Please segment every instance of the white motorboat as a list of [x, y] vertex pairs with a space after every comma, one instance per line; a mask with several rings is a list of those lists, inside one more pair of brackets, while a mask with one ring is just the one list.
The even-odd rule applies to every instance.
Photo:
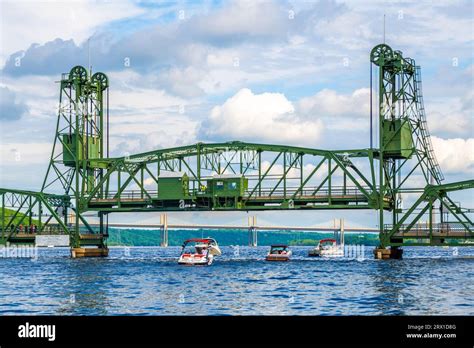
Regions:
[[292, 252], [287, 245], [272, 245], [270, 250], [266, 257], [266, 261], [289, 261], [290, 258], [292, 254]]
[[186, 240], [183, 244], [181, 254], [179, 258], [178, 263], [184, 265], [211, 265], [215, 256], [221, 255], [221, 251], [218, 245], [216, 240], [211, 238], [204, 238], [202, 239], [192, 239]]
[[332, 257], [340, 257], [344, 256], [344, 245], [338, 245], [336, 239], [324, 239], [319, 241], [318, 245], [313, 249], [309, 251], [309, 256]]

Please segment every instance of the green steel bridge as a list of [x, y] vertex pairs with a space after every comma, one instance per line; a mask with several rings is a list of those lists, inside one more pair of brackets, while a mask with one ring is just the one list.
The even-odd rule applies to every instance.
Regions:
[[[474, 188], [474, 180], [443, 184], [444, 179], [431, 143], [423, 102], [420, 67], [410, 58], [384, 44], [379, 44], [370, 53], [371, 66], [377, 70], [377, 85], [378, 107], [372, 118], [372, 68], [371, 73], [370, 148], [334, 151], [282, 145], [248, 143], [237, 141], [218, 143], [201, 143], [114, 158], [109, 156], [109, 79], [100, 71], [91, 76], [84, 67], [77, 66], [61, 76], [58, 115], [54, 142], [48, 169], [41, 189], [37, 192], [0, 188], [1, 243], [33, 243], [35, 235], [54, 230], [69, 234], [72, 248], [93, 246], [101, 250], [107, 250], [108, 214], [122, 212], [305, 210], [332, 209], [371, 209], [379, 212], [380, 250], [391, 257], [401, 255], [399, 247], [411, 245], [474, 245], [473, 223], [469, 216], [472, 210], [464, 209], [450, 198], [449, 193]], [[98, 214], [99, 226], [88, 223], [86, 213]], [[406, 197], [416, 198], [411, 206], [403, 207]], [[378, 132], [377, 147], [373, 143], [373, 127]]]

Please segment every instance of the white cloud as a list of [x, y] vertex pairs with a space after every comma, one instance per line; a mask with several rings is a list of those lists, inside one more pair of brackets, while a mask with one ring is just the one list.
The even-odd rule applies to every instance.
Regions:
[[206, 63], [210, 68], [214, 68], [219, 67], [224, 68], [233, 67], [234, 61], [238, 55], [238, 51], [234, 49], [233, 50], [227, 49], [221, 49], [219, 50], [215, 50], [209, 53], [206, 57]]
[[7, 121], [12, 120], [16, 120], [20, 119], [23, 115], [27, 113], [28, 107], [21, 101], [19, 101], [14, 91], [10, 90], [8, 87], [0, 85], [0, 121], [6, 120]]
[[230, 140], [231, 138], [254, 141], [306, 145], [315, 144], [319, 138], [321, 130], [323, 126], [321, 120], [307, 121], [297, 120], [293, 104], [282, 93], [269, 93], [255, 94], [249, 89], [243, 88], [223, 104], [212, 109], [210, 116], [204, 124], [202, 130], [206, 136], [215, 137], [224, 137]]
[[[111, 149], [113, 156], [122, 156], [126, 153], [139, 153], [156, 149], [173, 147], [195, 142], [196, 138], [197, 121], [189, 116], [198, 103], [190, 99], [179, 98], [169, 94], [164, 90], [151, 87], [154, 81], [133, 71], [124, 71], [110, 74], [111, 81], [115, 84], [115, 88], [111, 88], [110, 95], [111, 116], [110, 117]], [[118, 80], [117, 85], [113, 82]]]
[[369, 42], [374, 41], [379, 35], [375, 33], [374, 29], [373, 22], [367, 18], [366, 14], [361, 14], [354, 11], [343, 13], [331, 20], [324, 20], [317, 23], [314, 27], [314, 33], [322, 38], [329, 43], [338, 45], [350, 50], [358, 50], [362, 47], [366, 46]]
[[204, 95], [204, 91], [198, 84], [202, 80], [204, 76], [204, 72], [191, 66], [184, 69], [172, 68], [164, 74], [165, 84], [169, 87], [170, 91], [177, 95], [185, 97], [196, 97]]
[[0, 164], [3, 165], [20, 166], [26, 163], [35, 164], [47, 163], [51, 154], [52, 147], [52, 143], [47, 142], [43, 143], [38, 142], [30, 143], [23, 143], [18, 142], [14, 143], [0, 143]]
[[235, 39], [239, 39], [246, 36], [252, 37], [267, 36], [274, 36], [285, 33], [286, 29], [285, 24], [289, 22], [288, 17], [288, 11], [282, 10], [276, 2], [260, 1], [255, 1], [233, 1], [227, 6], [223, 7], [207, 16], [198, 17], [194, 17], [190, 19], [188, 24], [193, 30], [194, 35], [205, 37], [212, 40]]
[[[435, 134], [445, 137], [462, 136], [466, 137], [472, 135], [474, 131], [474, 120], [473, 116], [474, 112], [474, 91], [468, 86], [464, 86], [469, 90], [462, 95], [451, 98], [444, 97], [440, 100], [433, 100], [426, 104], [427, 116], [430, 131]], [[474, 76], [471, 76], [470, 80], [473, 81]]]
[[[2, 82], [10, 89], [14, 91], [18, 100], [27, 105], [28, 110], [24, 116], [23, 121], [30, 122], [34, 119], [39, 119], [48, 120], [39, 125], [30, 125], [31, 129], [38, 131], [53, 132], [50, 122], [52, 117], [56, 117], [59, 98], [59, 84], [54, 82], [58, 80], [57, 76], [30, 76], [21, 76], [13, 78], [6, 76], [2, 77]], [[5, 137], [10, 137], [10, 135], [5, 135]]]
[[[314, 186], [319, 183], [321, 178], [326, 177], [328, 173], [328, 167], [327, 163], [323, 163], [313, 175], [307, 183], [306, 187]], [[274, 164], [270, 169], [267, 175], [277, 177], [278, 179], [282, 177], [283, 171], [283, 164]], [[300, 177], [300, 168], [291, 168], [287, 174], [287, 180], [297, 180], [299, 183]], [[313, 171], [317, 166], [311, 163], [308, 163], [303, 166], [303, 177], [306, 179]], [[262, 161], [262, 172], [265, 173], [271, 165], [270, 161]], [[249, 174], [258, 175], [258, 171], [253, 171]], [[339, 174], [339, 171], [336, 171], [335, 176]], [[274, 186], [275, 182], [272, 183]]]
[[461, 172], [472, 175], [474, 174], [474, 138], [464, 139], [459, 138], [445, 139], [439, 138], [435, 136], [432, 136], [432, 140], [437, 159], [440, 164], [442, 171], [446, 172], [457, 173]]
[[125, 1], [112, 2], [102, 1], [7, 1], [0, 1], [2, 16], [0, 27], [2, 35], [0, 63], [3, 63], [8, 55], [28, 47], [33, 43], [44, 43], [57, 38], [72, 39], [79, 43], [88, 38], [98, 27], [111, 21], [139, 15], [144, 11], [132, 3]]
[[[428, 122], [430, 130], [433, 134], [437, 134], [441, 135], [443, 134], [450, 133], [454, 135], [468, 135], [472, 134], [473, 130], [472, 116], [467, 113], [460, 111], [454, 111], [447, 111], [446, 113], [437, 111], [430, 112], [428, 118]], [[452, 106], [454, 104], [447, 104]]]
[[156, 112], [156, 109], [163, 108], [169, 108], [174, 107], [177, 111], [180, 105], [186, 104], [186, 100], [169, 95], [163, 90], [139, 88], [134, 87], [127, 89], [111, 89], [110, 94], [110, 102], [113, 109], [129, 113], [134, 113], [137, 117], [139, 113], [150, 112]]
[[[452, 54], [449, 49], [461, 45], [466, 45], [463, 50], [471, 50], [468, 44], [472, 39], [472, 10], [472, 2], [466, 1], [445, 2], [441, 1], [434, 3], [430, 1], [392, 1], [378, 2], [372, 1], [345, 1], [346, 11], [342, 11], [334, 18], [324, 18], [312, 27], [313, 34], [321, 38], [326, 44], [338, 46], [340, 50], [344, 49], [356, 51], [368, 50], [375, 44], [383, 40], [382, 31], [384, 14], [386, 14], [386, 42], [395, 49], [401, 49], [405, 52], [414, 51], [418, 52], [416, 59], [422, 53], [430, 56], [435, 52]], [[452, 27], [458, 29], [453, 31]]]
[[302, 114], [313, 116], [317, 115], [321, 117], [326, 116], [349, 116], [353, 118], [358, 117], [368, 117], [370, 105], [370, 88], [360, 88], [349, 94], [340, 94], [334, 90], [324, 89], [312, 96], [303, 98], [298, 103], [298, 107]]

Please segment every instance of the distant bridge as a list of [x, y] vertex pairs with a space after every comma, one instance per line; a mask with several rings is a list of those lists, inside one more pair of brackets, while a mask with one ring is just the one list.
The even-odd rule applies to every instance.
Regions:
[[[108, 227], [125, 228], [153, 228], [160, 229], [161, 233], [161, 239], [160, 246], [168, 246], [168, 230], [197, 229], [220, 230], [248, 230], [249, 246], [257, 246], [257, 231], [288, 231], [311, 232], [333, 232], [335, 236], [340, 242], [344, 242], [344, 232], [360, 232], [379, 233], [379, 229], [369, 228], [345, 228], [343, 219], [339, 219], [339, 225], [334, 224], [334, 227], [318, 227], [312, 226], [304, 227], [282, 226], [265, 226], [257, 225], [257, 221], [256, 216], [250, 217], [248, 226], [240, 225], [222, 225], [200, 224], [168, 224], [166, 214], [162, 214], [160, 217], [160, 224], [139, 224], [117, 223], [109, 223]], [[98, 224], [91, 226], [100, 226]]]

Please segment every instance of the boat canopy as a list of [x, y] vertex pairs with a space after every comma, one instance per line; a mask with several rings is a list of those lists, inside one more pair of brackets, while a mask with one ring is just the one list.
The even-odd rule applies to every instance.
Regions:
[[318, 242], [321, 244], [330, 242], [332, 243], [336, 243], [338, 242], [334, 239], [328, 238], [327, 239], [323, 239]]
[[276, 245], [271, 245], [271, 248], [288, 248], [288, 245], [280, 244], [274, 244]]
[[217, 242], [213, 239], [211, 238], [207, 238], [201, 239], [196, 238], [192, 239], [189, 239], [184, 241], [185, 244], [192, 242], [201, 243], [206, 243]]

